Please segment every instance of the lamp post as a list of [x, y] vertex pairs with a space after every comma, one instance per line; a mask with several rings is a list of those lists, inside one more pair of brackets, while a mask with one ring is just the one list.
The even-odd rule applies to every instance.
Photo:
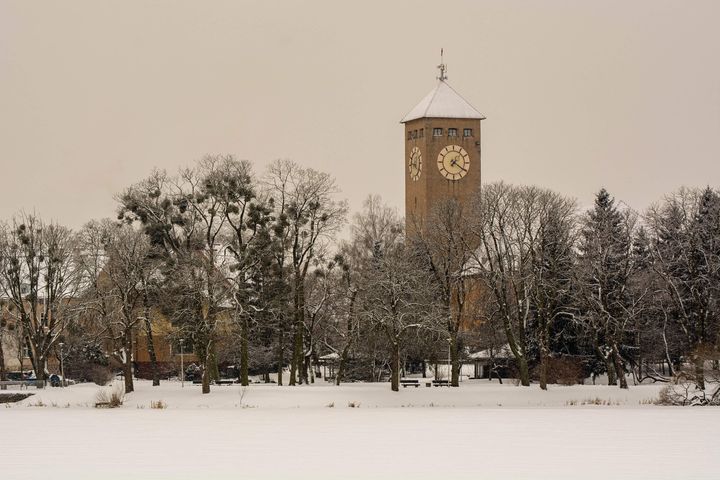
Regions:
[[64, 355], [63, 353], [64, 343], [62, 342], [59, 343], [60, 351], [60, 358], [61, 380], [61, 386], [64, 387], [66, 386], [65, 382], [64, 369]]
[[181, 380], [181, 388], [184, 388], [184, 379], [185, 375], [184, 366], [184, 339], [180, 339], [179, 341], [180, 345], [181, 369], [180, 368]]

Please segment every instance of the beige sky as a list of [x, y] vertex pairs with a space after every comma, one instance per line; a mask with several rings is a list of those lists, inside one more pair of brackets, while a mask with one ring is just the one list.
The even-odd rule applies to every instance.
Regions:
[[578, 198], [585, 205], [601, 186], [638, 209], [680, 186], [720, 185], [720, 1], [428, 1], [204, 2], [192, 1], [101, 2], [95, 1], [36, 2], [0, 0], [0, 218], [7, 218], [23, 207], [77, 228], [88, 219], [115, 215], [114, 193], [147, 175], [153, 166], [174, 170], [209, 153], [229, 153], [254, 162], [259, 172], [274, 158], [286, 158], [332, 173], [355, 211], [368, 193], [378, 193], [397, 208], [402, 208], [404, 167], [402, 117], [434, 86], [440, 46], [445, 49], [450, 84], [488, 118], [483, 123], [483, 180], [539, 184]]

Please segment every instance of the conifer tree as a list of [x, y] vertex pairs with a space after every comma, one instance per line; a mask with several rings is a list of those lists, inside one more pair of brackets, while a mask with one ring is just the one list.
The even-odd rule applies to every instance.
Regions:
[[610, 384], [617, 384], [618, 379], [621, 388], [627, 388], [627, 382], [624, 374], [626, 362], [622, 354], [622, 350], [634, 312], [635, 307], [633, 294], [630, 290], [630, 278], [633, 266], [631, 260], [632, 238], [632, 219], [630, 215], [619, 211], [609, 193], [603, 187], [596, 196], [594, 208], [588, 212], [581, 233], [579, 264], [579, 286], [580, 302], [583, 310], [583, 320], [597, 353], [605, 363]]

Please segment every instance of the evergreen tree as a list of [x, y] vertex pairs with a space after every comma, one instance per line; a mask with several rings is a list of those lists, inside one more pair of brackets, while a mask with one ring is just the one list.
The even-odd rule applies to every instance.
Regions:
[[627, 382], [624, 375], [625, 362], [621, 352], [634, 311], [633, 296], [630, 290], [632, 235], [629, 216], [619, 211], [609, 193], [603, 187], [596, 196], [594, 208], [588, 212], [581, 234], [579, 262], [579, 291], [584, 323], [591, 338], [597, 353], [605, 363], [610, 384], [616, 384], [619, 378], [620, 388], [627, 388]]
[[574, 268], [574, 244], [572, 230], [574, 218], [574, 204], [558, 196], [551, 199], [540, 220], [540, 225], [538, 246], [534, 255], [533, 267], [536, 280], [533, 284], [532, 300], [537, 329], [536, 337], [540, 360], [540, 387], [547, 390], [548, 374], [548, 365], [552, 350], [551, 337], [557, 322], [567, 320], [573, 316], [572, 299], [572, 275]]

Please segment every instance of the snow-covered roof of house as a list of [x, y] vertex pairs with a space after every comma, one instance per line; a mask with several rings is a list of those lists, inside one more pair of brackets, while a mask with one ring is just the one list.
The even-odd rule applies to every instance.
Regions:
[[508, 344], [505, 345], [476, 352], [469, 355], [468, 354], [468, 358], [472, 360], [484, 360], [496, 358], [501, 359], [512, 358], [512, 352]]
[[320, 360], [336, 360], [340, 358], [340, 356], [338, 353], [334, 352], [333, 352], [319, 357]]
[[486, 118], [459, 94], [444, 80], [439, 80], [435, 88], [408, 113], [401, 121], [402, 124], [420, 118], [449, 118], [484, 119]]

